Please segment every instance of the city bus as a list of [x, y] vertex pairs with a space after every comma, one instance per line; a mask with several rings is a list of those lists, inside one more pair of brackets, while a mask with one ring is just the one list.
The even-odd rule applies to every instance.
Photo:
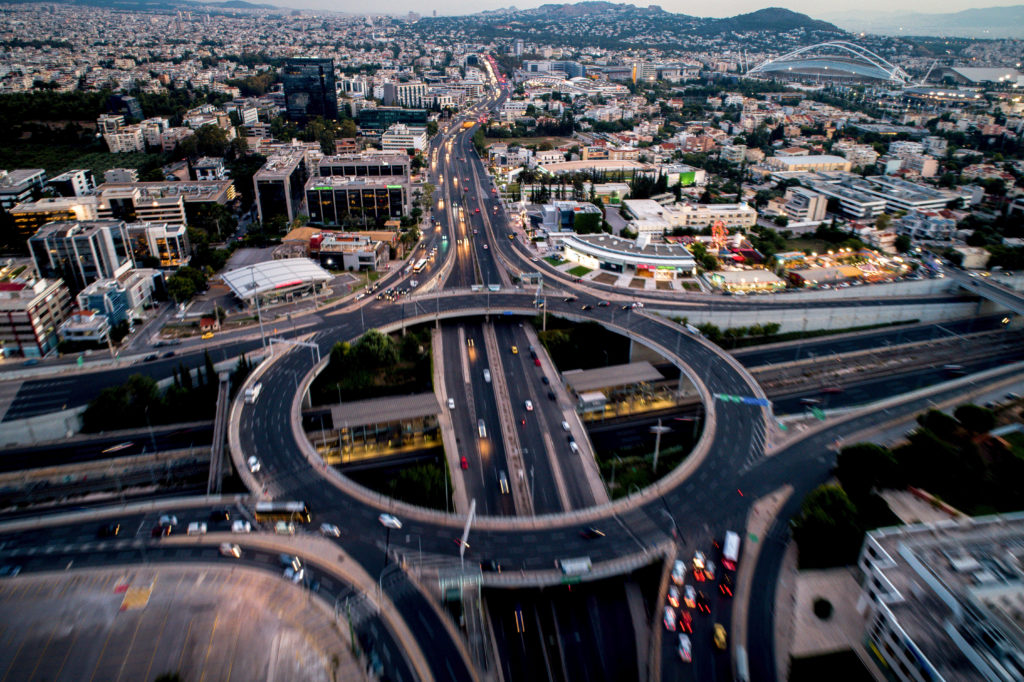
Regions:
[[283, 502], [261, 501], [256, 503], [255, 510], [255, 518], [257, 522], [267, 522], [286, 521], [308, 523], [311, 517], [308, 506], [303, 501], [287, 501]]
[[418, 273], [422, 271], [425, 267], [427, 263], [427, 258], [421, 258], [414, 265], [412, 270], [414, 273]]

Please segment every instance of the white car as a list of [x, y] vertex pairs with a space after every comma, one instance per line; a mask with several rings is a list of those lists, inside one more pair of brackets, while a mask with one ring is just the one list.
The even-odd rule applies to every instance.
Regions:
[[561, 424], [562, 429], [567, 432], [570, 431], [570, 426], [568, 422], [566, 421], [562, 421]]
[[255, 473], [261, 471], [261, 464], [259, 460], [256, 456], [250, 456], [247, 461], [247, 464], [251, 473]]
[[531, 412], [533, 411], [533, 404], [531, 400], [526, 400], [525, 403], [525, 407], [526, 411]]
[[289, 566], [290, 567], [284, 569], [283, 577], [294, 583], [298, 583], [302, 581], [305, 575], [305, 570], [303, 567], [296, 570]]
[[320, 532], [323, 536], [339, 538], [341, 534], [340, 528], [336, 525], [328, 523], [324, 523], [320, 525]]
[[159, 519], [159, 526], [176, 526], [178, 523], [177, 517], [174, 515], [162, 515]]
[[251, 532], [251, 524], [247, 521], [241, 520], [237, 520], [233, 522], [232, 521], [231, 532], [236, 533], [247, 533]]
[[678, 653], [682, 661], [688, 663], [692, 661], [692, 646], [691, 641], [688, 635], [681, 633], [680, 632], [678, 642]]
[[193, 522], [189, 524], [187, 531], [187, 535], [203, 535], [207, 533], [207, 524], [204, 522]]
[[237, 558], [241, 557], [242, 550], [238, 544], [228, 543], [221, 543], [219, 547], [219, 551], [222, 556]]
[[684, 562], [680, 560], [676, 560], [674, 563], [671, 575], [672, 582], [676, 585], [681, 585], [685, 579], [686, 567]]
[[387, 513], [382, 513], [378, 518], [380, 523], [387, 528], [398, 530], [402, 528], [402, 522], [396, 517]]
[[447, 402], [447, 406], [450, 410], [455, 408], [455, 403], [454, 398], [448, 398]]
[[671, 631], [676, 631], [676, 611], [670, 606], [665, 606], [663, 619], [666, 630]]
[[696, 591], [693, 585], [685, 585], [683, 602], [687, 608], [695, 608], [696, 604]]

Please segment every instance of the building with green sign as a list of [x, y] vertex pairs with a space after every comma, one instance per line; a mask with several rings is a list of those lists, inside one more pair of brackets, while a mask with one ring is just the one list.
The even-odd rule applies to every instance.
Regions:
[[306, 183], [305, 192], [310, 224], [329, 226], [340, 226], [365, 227], [383, 224], [387, 220], [401, 217], [409, 211], [409, 185], [405, 178], [397, 176], [387, 177], [363, 177], [330, 176], [310, 178]]

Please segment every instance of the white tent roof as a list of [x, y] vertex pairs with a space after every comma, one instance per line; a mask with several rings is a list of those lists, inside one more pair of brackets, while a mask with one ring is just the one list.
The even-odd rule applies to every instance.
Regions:
[[276, 290], [319, 282], [328, 282], [334, 277], [310, 259], [302, 258], [292, 258], [262, 262], [229, 271], [222, 276], [224, 282], [237, 297], [244, 300]]

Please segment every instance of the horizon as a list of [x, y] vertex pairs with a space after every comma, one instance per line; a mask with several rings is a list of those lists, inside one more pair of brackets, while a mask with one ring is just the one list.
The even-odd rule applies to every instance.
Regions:
[[[886, 0], [870, 0], [866, 2], [845, 1], [828, 4], [824, 9], [819, 1], [807, 0], [783, 4], [758, 2], [754, 0], [745, 0], [713, 5], [721, 11], [713, 12], [696, 12], [691, 4], [676, 0], [667, 0], [663, 2], [622, 2], [618, 0], [608, 0], [616, 4], [631, 4], [638, 7], [656, 5], [669, 12], [701, 17], [722, 18], [753, 12], [771, 7], [779, 7], [807, 15], [814, 19], [871, 13], [875, 15], [936, 14], [954, 13], [966, 10], [1022, 6], [1022, 2], [964, 2], [956, 0], [917, 0], [901, 4], [897, 11]], [[472, 0], [450, 0], [425, 6], [420, 2], [409, 0], [385, 0], [378, 4], [380, 10], [373, 12], [355, 12], [340, 8], [330, 0], [250, 0], [257, 4], [270, 4], [288, 9], [300, 9], [339, 12], [356, 15], [388, 14], [401, 15], [413, 11], [427, 18], [436, 10], [438, 16], [463, 16], [514, 6], [518, 9], [531, 9], [548, 4], [579, 4], [576, 2], [552, 2], [545, 0], [529, 0], [525, 2], [509, 0], [494, 0], [483, 2]]]

